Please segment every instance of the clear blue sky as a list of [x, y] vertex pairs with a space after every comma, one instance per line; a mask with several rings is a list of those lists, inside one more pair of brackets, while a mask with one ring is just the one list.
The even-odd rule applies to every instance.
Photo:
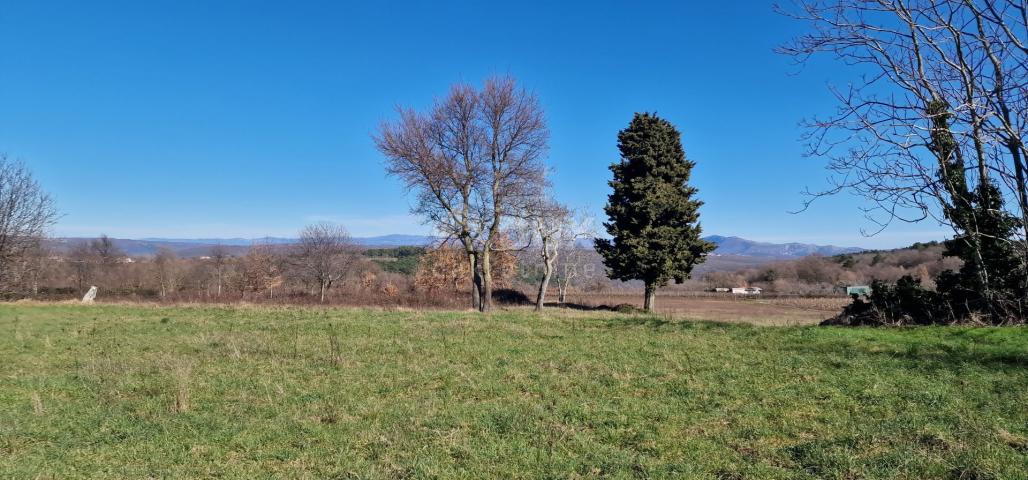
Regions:
[[826, 185], [822, 160], [802, 157], [799, 120], [832, 109], [827, 83], [845, 84], [853, 73], [827, 60], [801, 68], [771, 50], [803, 27], [773, 13], [770, 1], [668, 2], [284, 2], [228, 1], [20, 2], [0, 0], [0, 151], [27, 162], [57, 200], [63, 216], [54, 233], [61, 236], [172, 237], [232, 237], [289, 236], [310, 220], [335, 220], [358, 236], [429, 231], [408, 213], [409, 200], [395, 180], [386, 177], [369, 135], [397, 104], [424, 107], [459, 79], [477, 83], [490, 74], [511, 74], [540, 95], [552, 132], [550, 159], [558, 197], [571, 205], [591, 208], [599, 216], [607, 194], [608, 165], [617, 159], [616, 135], [636, 111], [655, 111], [680, 127], [687, 155], [697, 163], [693, 178], [705, 203], [701, 218], [705, 232], [768, 241], [795, 241], [876, 247], [898, 246], [941, 237], [943, 229], [933, 224], [899, 225], [874, 238], [864, 238], [860, 199], [846, 195], [820, 202], [802, 215], [786, 213], [801, 206], [801, 189]]

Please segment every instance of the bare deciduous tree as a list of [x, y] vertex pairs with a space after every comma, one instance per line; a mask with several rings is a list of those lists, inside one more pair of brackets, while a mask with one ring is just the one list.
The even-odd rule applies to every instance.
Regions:
[[524, 89], [518, 89], [513, 79], [507, 78], [487, 80], [481, 94], [482, 102], [481, 116], [486, 136], [485, 149], [488, 168], [481, 195], [480, 214], [485, 232], [481, 247], [483, 279], [481, 296], [482, 300], [481, 311], [491, 310], [493, 281], [491, 274], [492, 250], [500, 245], [505, 221], [523, 214], [542, 193], [546, 185], [546, 169], [541, 160], [548, 147], [549, 132], [537, 97]]
[[[605, 286], [609, 279], [603, 274], [599, 256], [591, 246], [592, 240], [596, 235], [598, 228], [593, 218], [580, 212], [581, 218], [576, 223], [578, 229], [577, 240], [566, 245], [558, 258], [554, 280], [558, 290], [558, 303], [566, 304], [568, 291], [572, 285], [584, 286], [589, 281], [593, 282], [592, 286]], [[580, 245], [582, 240], [590, 246]]]
[[341, 279], [354, 261], [355, 255], [354, 246], [347, 231], [343, 227], [329, 223], [318, 223], [305, 227], [300, 233], [295, 255], [297, 265], [300, 269], [303, 276], [320, 288], [320, 301], [324, 303], [326, 293], [334, 283]]
[[[1024, 139], [1028, 118], [1028, 8], [1022, 0], [799, 0], [795, 9], [779, 9], [782, 13], [808, 22], [812, 30], [780, 50], [803, 61], [815, 54], [827, 54], [854, 67], [862, 75], [859, 81], [843, 89], [832, 88], [839, 106], [835, 114], [809, 122], [809, 153], [830, 158], [828, 168], [837, 174], [830, 190], [814, 193], [814, 197], [849, 190], [871, 202], [866, 215], [882, 229], [893, 221], [915, 222], [931, 218], [952, 227], [958, 239], [974, 252], [969, 258], [981, 258], [982, 237], [988, 235], [975, 217], [950, 214], [975, 201], [995, 185], [1002, 188], [1025, 232], [1018, 238], [998, 240], [1018, 242], [1021, 252], [1028, 253], [1028, 194], [1024, 178], [1028, 154]], [[989, 273], [981, 263], [981, 284], [987, 289]], [[962, 184], [965, 178], [977, 188]]]
[[105, 234], [101, 234], [101, 236], [93, 240], [89, 243], [89, 247], [92, 251], [96, 263], [97, 273], [97, 277], [104, 287], [110, 288], [113, 286], [119, 261], [126, 255], [114, 242], [110, 237]]
[[0, 154], [0, 292], [7, 290], [18, 284], [20, 280], [27, 272], [20, 268], [32, 264], [23, 261], [25, 256], [39, 246], [47, 231], [56, 222], [57, 214], [53, 200], [40, 186], [23, 163], [9, 160], [6, 156]]
[[216, 297], [221, 299], [225, 269], [230, 258], [231, 257], [226, 248], [219, 244], [211, 247], [209, 257], [210, 257], [216, 278]]
[[20, 269], [22, 273], [21, 276], [20, 290], [28, 292], [34, 295], [38, 295], [41, 280], [45, 273], [51, 251], [42, 241], [39, 241], [26, 252], [21, 261]]
[[539, 196], [527, 209], [523, 228], [527, 228], [532, 238], [529, 244], [533, 243], [537, 245], [542, 271], [537, 293], [535, 311], [541, 311], [544, 307], [546, 294], [551, 280], [555, 275], [558, 286], [558, 300], [563, 303], [566, 298], [567, 286], [571, 276], [577, 275], [573, 264], [565, 261], [558, 270], [558, 262], [577, 250], [577, 240], [593, 235], [591, 223], [581, 214], [549, 198]]
[[168, 293], [172, 293], [177, 289], [178, 281], [178, 275], [176, 262], [177, 256], [170, 250], [166, 248], [160, 248], [155, 255], [153, 260], [154, 272], [158, 285], [161, 298], [166, 298]]
[[448, 238], [458, 241], [466, 257], [473, 286], [472, 305], [484, 312], [492, 308], [492, 254], [502, 233], [505, 222], [522, 212], [529, 201], [536, 196], [545, 184], [545, 168], [541, 160], [547, 149], [548, 131], [537, 96], [518, 86], [512, 77], [489, 78], [480, 91], [467, 84], [454, 85], [447, 97], [438, 101], [429, 112], [419, 113], [411, 109], [399, 109], [400, 118], [394, 123], [384, 123], [375, 139], [378, 149], [386, 156], [388, 173], [401, 179], [409, 191], [415, 192], [418, 200], [412, 211], [423, 216]]
[[478, 259], [475, 244], [480, 233], [476, 228], [478, 222], [473, 217], [476, 185], [481, 175], [481, 130], [476, 121], [478, 102], [477, 92], [469, 85], [459, 84], [452, 87], [448, 96], [435, 104], [430, 112], [422, 114], [410, 109], [399, 109], [399, 119], [394, 123], [383, 123], [375, 140], [378, 148], [387, 159], [386, 168], [388, 173], [400, 179], [408, 190], [416, 194], [417, 202], [412, 210], [434, 225], [441, 234], [460, 243], [469, 266], [473, 288], [472, 306], [478, 309], [480, 277], [477, 266]]
[[119, 259], [125, 255], [121, 249], [115, 245], [114, 241], [104, 233], [100, 237], [90, 242], [90, 247], [93, 251], [100, 264], [104, 266], [109, 266], [115, 264]]
[[68, 255], [68, 261], [72, 266], [74, 271], [76, 286], [79, 293], [83, 293], [92, 280], [95, 264], [93, 256], [93, 252], [88, 243], [79, 243], [72, 248]]

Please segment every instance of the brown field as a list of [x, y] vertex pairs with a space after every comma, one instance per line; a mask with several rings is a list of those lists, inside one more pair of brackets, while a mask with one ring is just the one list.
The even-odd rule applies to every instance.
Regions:
[[[810, 297], [769, 294], [759, 297], [740, 297], [723, 294], [671, 290], [657, 294], [657, 313], [681, 319], [766, 325], [811, 325], [836, 315], [850, 300], [845, 297]], [[225, 295], [225, 300], [193, 295], [170, 295], [164, 299], [111, 294], [98, 298], [99, 303], [120, 304], [202, 305], [206, 304], [227, 305], [237, 304], [258, 305], [297, 305], [315, 307], [339, 307], [441, 311], [460, 311], [468, 308], [469, 294], [448, 292], [432, 295], [404, 292], [393, 296], [374, 292], [357, 295], [346, 292], [334, 292], [325, 304], [318, 303], [315, 297], [301, 295], [251, 296], [242, 298]], [[615, 291], [611, 292], [570, 292], [567, 299], [570, 309], [599, 310], [624, 304], [642, 308], [642, 291]], [[520, 290], [523, 300], [512, 302], [497, 299], [496, 307], [500, 309], [524, 309], [534, 298], [534, 292], [527, 289]], [[47, 296], [41, 303], [57, 303], [78, 304], [77, 295]], [[556, 290], [548, 294], [548, 307], [556, 308]]]
[[[656, 313], [667, 314], [677, 318], [763, 325], [801, 325], [814, 324], [838, 314], [842, 307], [851, 301], [845, 297], [826, 297], [818, 298], [796, 297], [753, 297], [743, 298], [724, 295], [712, 295], [658, 294], [656, 304]], [[641, 307], [643, 298], [641, 293], [569, 293], [567, 302], [589, 307], [625, 304]]]

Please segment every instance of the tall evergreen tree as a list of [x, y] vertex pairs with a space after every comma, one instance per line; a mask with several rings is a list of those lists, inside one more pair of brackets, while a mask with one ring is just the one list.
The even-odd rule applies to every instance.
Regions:
[[702, 240], [698, 209], [703, 203], [694, 198], [697, 190], [688, 184], [693, 163], [686, 159], [678, 131], [670, 122], [648, 113], [637, 113], [627, 128], [618, 133], [618, 145], [622, 160], [609, 166], [614, 175], [609, 184], [613, 189], [605, 209], [610, 221], [603, 223], [612, 239], [597, 239], [595, 247], [603, 258], [609, 277], [622, 280], [642, 280], [645, 285], [645, 309], [650, 312], [654, 307], [656, 289], [666, 285], [673, 278], [678, 284], [689, 277], [695, 265], [705, 260], [705, 254], [716, 248], [712, 243]]

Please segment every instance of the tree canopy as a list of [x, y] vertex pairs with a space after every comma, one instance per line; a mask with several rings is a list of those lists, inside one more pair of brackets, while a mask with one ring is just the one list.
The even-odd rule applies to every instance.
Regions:
[[699, 208], [703, 203], [695, 198], [697, 189], [688, 184], [694, 163], [686, 158], [677, 129], [668, 121], [650, 113], [637, 113], [627, 128], [619, 132], [617, 141], [622, 160], [609, 166], [614, 176], [609, 183], [613, 190], [609, 196], [605, 211], [610, 221], [603, 223], [612, 239], [597, 239], [596, 245], [611, 278], [623, 280], [642, 280], [646, 287], [646, 309], [652, 309], [655, 289], [666, 285], [672, 279], [679, 283], [689, 277], [695, 265], [704, 261], [706, 253], [715, 249], [713, 244], [701, 239]]

